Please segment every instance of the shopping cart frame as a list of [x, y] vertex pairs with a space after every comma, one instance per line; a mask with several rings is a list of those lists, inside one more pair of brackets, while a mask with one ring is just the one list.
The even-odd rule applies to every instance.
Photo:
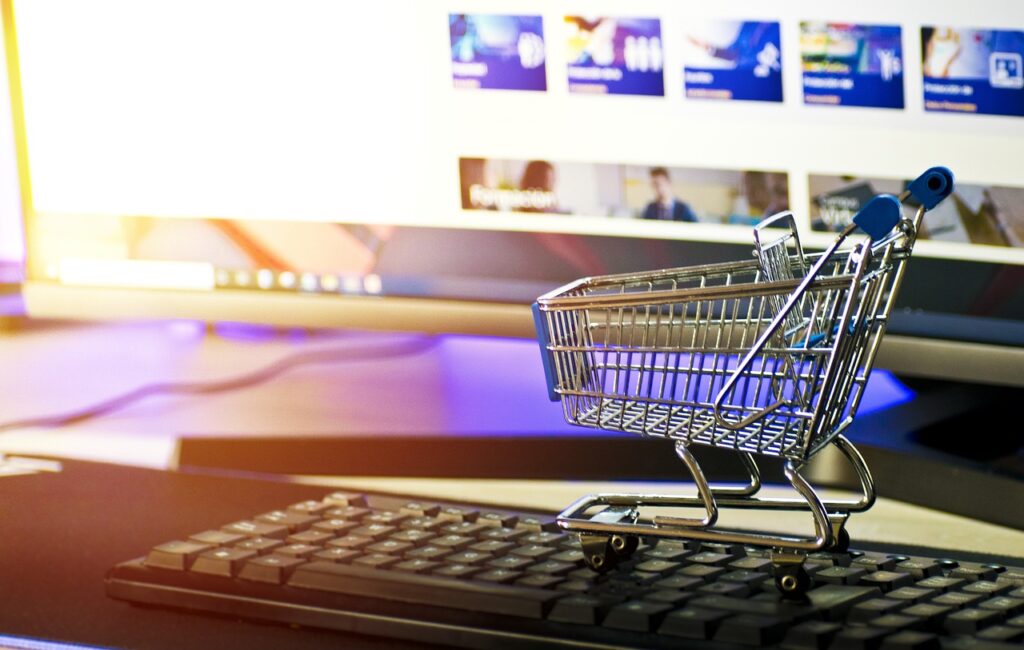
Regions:
[[[809, 431], [801, 449], [769, 454], [783, 458], [783, 472], [798, 497], [760, 497], [761, 473], [753, 452], [736, 449], [750, 478], [744, 486], [710, 484], [689, 448], [693, 439], [674, 439], [675, 452], [694, 479], [697, 495], [601, 493], [583, 496], [560, 513], [557, 524], [565, 531], [580, 534], [587, 565], [598, 571], [609, 569], [636, 549], [640, 538], [672, 538], [769, 548], [777, 586], [784, 595], [800, 599], [811, 583], [802, 565], [809, 552], [847, 549], [850, 540], [845, 525], [850, 515], [870, 509], [876, 500], [875, 483], [861, 454], [843, 433], [853, 421], [862, 393], [860, 388], [850, 395], [848, 386], [845, 418], [832, 417], [817, 411], [836, 405], [822, 398], [816, 403], [813, 423], [834, 422], [825, 433]], [[714, 421], [722, 430], [739, 430], [769, 416], [784, 403], [782, 399], [730, 419], [725, 400], [769, 344], [778, 337], [809, 289], [862, 281], [872, 255], [881, 255], [893, 275], [886, 294], [874, 297], [882, 311], [863, 340], [864, 350], [855, 351], [854, 365], [863, 369], [863, 383], [870, 373], [924, 215], [953, 191], [953, 177], [947, 168], [931, 168], [897, 197], [883, 194], [870, 201], [822, 253], [804, 255], [793, 215], [784, 212], [765, 221], [755, 231], [756, 260], [578, 280], [538, 298], [534, 309], [551, 399], [563, 401], [567, 419], [571, 421], [566, 377], [582, 369], [561, 367], [552, 354], [547, 333], [555, 327], [551, 315], [561, 310], [585, 310], [652, 300], [649, 294], [578, 295], [577, 289], [595, 283], [641, 283], [659, 275], [716, 274], [749, 271], [753, 264], [763, 268], [760, 282], [737, 285], [678, 289], [659, 297], [684, 302], [695, 297], [710, 300], [741, 299], [746, 295], [775, 296], [778, 309], [726, 381], [714, 400]], [[810, 511], [814, 529], [813, 535], [789, 535], [747, 530], [715, 528], [720, 507], [786, 511]], [[811, 456], [831, 444], [853, 468], [861, 491], [855, 499], [823, 499], [800, 473]], [[641, 521], [640, 508], [703, 508], [703, 517], [656, 516]], [[820, 277], [819, 272], [839, 255], [847, 255], [851, 273], [838, 278]], [[834, 333], [834, 355], [851, 352], [845, 339], [855, 337], [843, 328]], [[763, 242], [764, 228], [786, 224], [791, 232], [771, 242]], [[865, 241], [844, 252], [839, 251], [859, 226], [868, 234]], [[903, 217], [902, 203], [911, 198], [920, 203], [912, 220]], [[762, 267], [781, 260], [784, 273], [775, 275]], [[823, 379], [827, 387], [836, 369], [830, 357]], [[850, 323], [850, 313], [844, 313], [842, 323]], [[803, 276], [787, 272], [797, 267]]]

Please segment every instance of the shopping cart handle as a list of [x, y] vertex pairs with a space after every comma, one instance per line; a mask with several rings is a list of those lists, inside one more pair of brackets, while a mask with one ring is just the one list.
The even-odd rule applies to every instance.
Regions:
[[902, 217], [902, 206], [898, 198], [890, 194], [880, 194], [868, 201], [853, 218], [854, 223], [870, 236], [872, 240], [879, 240], [886, 236], [898, 224]]
[[539, 344], [544, 372], [546, 381], [549, 399], [554, 402], [560, 401], [560, 397], [555, 388], [555, 377], [554, 362], [549, 347], [550, 342], [546, 325], [546, 321], [540, 309], [539, 304], [535, 302], [532, 306], [532, 311]]
[[925, 210], [930, 210], [952, 193], [954, 186], [954, 176], [950, 169], [942, 166], [937, 166], [929, 169], [909, 184], [907, 189], [914, 198], [924, 206]]

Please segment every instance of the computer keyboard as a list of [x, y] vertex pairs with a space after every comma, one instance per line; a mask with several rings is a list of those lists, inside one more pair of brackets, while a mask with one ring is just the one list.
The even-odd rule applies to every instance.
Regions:
[[814, 583], [805, 601], [782, 600], [771, 576], [772, 566], [763, 549], [670, 540], [642, 540], [631, 557], [603, 575], [586, 566], [578, 538], [559, 531], [553, 515], [455, 503], [427, 503], [417, 498], [335, 492], [318, 501], [305, 501], [156, 545], [140, 558], [115, 566], [106, 577], [107, 594], [128, 601], [287, 624], [340, 630], [460, 647], [701, 647], [712, 648], [765, 646], [796, 650], [811, 649], [922, 650], [930, 648], [985, 649], [1024, 647], [1024, 559], [1016, 566], [876, 551], [812, 554], [805, 563]]

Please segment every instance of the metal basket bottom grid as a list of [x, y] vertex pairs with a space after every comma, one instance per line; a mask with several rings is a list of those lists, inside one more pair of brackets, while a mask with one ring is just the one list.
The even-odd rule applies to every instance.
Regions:
[[703, 406], [676, 405], [619, 398], [600, 398], [588, 406], [581, 404], [571, 421], [579, 426], [629, 432], [651, 437], [660, 437], [686, 441], [691, 444], [704, 445], [796, 460], [806, 460], [808, 450], [804, 444], [804, 430], [808, 422], [801, 418], [768, 416], [743, 428], [732, 430], [717, 425], [711, 408]]

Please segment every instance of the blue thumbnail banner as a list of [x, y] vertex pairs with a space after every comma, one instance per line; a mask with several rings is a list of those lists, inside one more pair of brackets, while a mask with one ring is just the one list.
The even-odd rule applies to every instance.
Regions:
[[719, 20], [688, 26], [684, 46], [684, 89], [687, 98], [779, 102], [783, 101], [780, 27], [778, 22], [763, 22]]
[[664, 96], [663, 55], [660, 20], [655, 18], [587, 18], [576, 16], [565, 16], [568, 34], [568, 80], [570, 92], [583, 93], [641, 95]]
[[995, 115], [1024, 116], [1024, 31], [1012, 30], [989, 30], [926, 26], [921, 29], [922, 44], [924, 108], [929, 111], [978, 113]]
[[546, 91], [545, 49], [542, 16], [455, 14], [449, 14], [453, 81], [457, 88], [469, 88]]
[[803, 22], [801, 26], [800, 48], [803, 73], [803, 91], [805, 104], [819, 104], [900, 109], [904, 108], [903, 60], [900, 26]]

